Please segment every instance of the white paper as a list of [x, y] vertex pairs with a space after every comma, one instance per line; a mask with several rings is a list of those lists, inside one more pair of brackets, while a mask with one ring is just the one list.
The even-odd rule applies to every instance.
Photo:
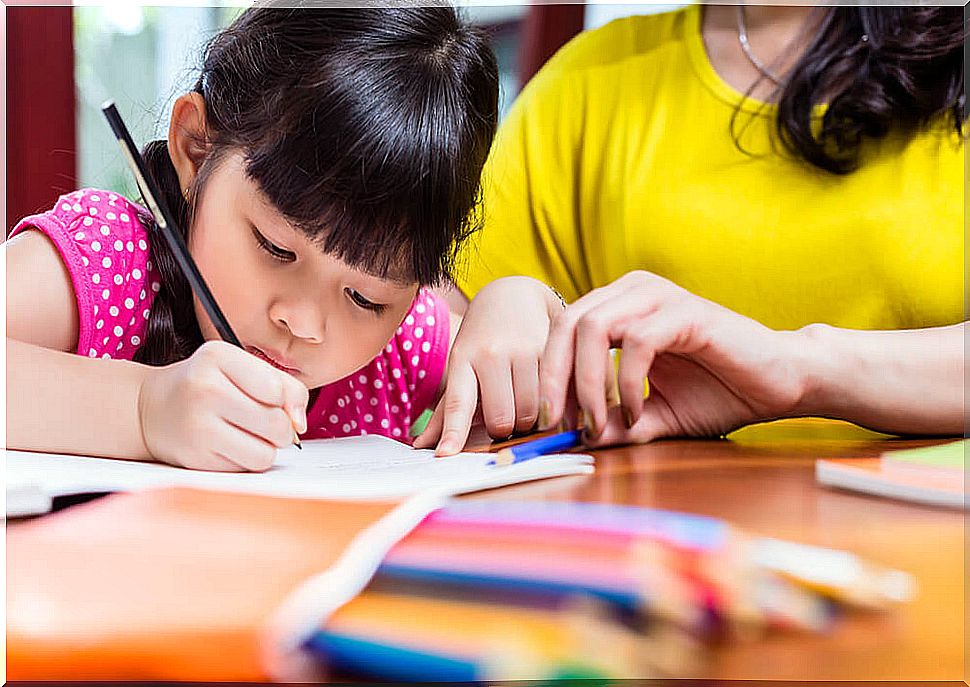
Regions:
[[488, 466], [495, 454], [463, 453], [447, 458], [436, 458], [431, 450], [416, 450], [391, 439], [374, 435], [357, 437], [303, 442], [303, 451], [290, 447], [280, 450], [274, 467], [263, 473], [221, 473], [185, 469], [156, 463], [6, 450], [7, 483], [30, 483], [38, 486], [51, 496], [102, 491], [130, 491], [153, 487], [180, 485], [208, 489], [282, 496], [345, 499], [371, 499], [398, 498], [431, 489], [456, 494], [553, 476], [593, 473], [593, 457], [581, 454], [564, 454], [545, 456], [509, 466]]

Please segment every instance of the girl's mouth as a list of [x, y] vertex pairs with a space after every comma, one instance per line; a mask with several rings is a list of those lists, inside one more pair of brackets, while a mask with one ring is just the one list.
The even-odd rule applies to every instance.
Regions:
[[257, 357], [262, 359], [278, 369], [296, 377], [301, 372], [298, 368], [290, 366], [281, 361], [282, 357], [274, 353], [268, 353], [254, 346], [246, 346], [246, 350]]

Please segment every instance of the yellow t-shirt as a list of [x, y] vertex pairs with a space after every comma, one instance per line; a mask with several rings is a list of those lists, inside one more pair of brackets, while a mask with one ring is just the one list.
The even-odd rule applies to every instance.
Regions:
[[[942, 122], [908, 141], [899, 136], [865, 145], [863, 167], [848, 176], [835, 176], [795, 159], [774, 143], [775, 106], [747, 100], [720, 79], [707, 58], [700, 32], [701, 7], [695, 5], [672, 13], [623, 19], [577, 37], [559, 52], [524, 90], [501, 128], [484, 174], [485, 227], [471, 242], [455, 278], [469, 298], [494, 278], [516, 274], [531, 275], [555, 287], [570, 301], [637, 268], [665, 276], [686, 289], [775, 328], [795, 328], [814, 322], [864, 329], [914, 328], [955, 323], [964, 320], [963, 144]], [[734, 127], [749, 155], [736, 148], [730, 122], [740, 102], [742, 108]]]

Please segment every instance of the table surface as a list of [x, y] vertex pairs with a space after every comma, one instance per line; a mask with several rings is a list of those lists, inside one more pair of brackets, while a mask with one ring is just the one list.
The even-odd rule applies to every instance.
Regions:
[[970, 611], [966, 589], [966, 513], [822, 487], [814, 481], [814, 460], [821, 458], [878, 456], [884, 450], [938, 443], [930, 440], [900, 440], [872, 433], [845, 424], [819, 420], [794, 420], [747, 428], [724, 440], [664, 440], [645, 445], [596, 451], [596, 473], [534, 482], [469, 495], [462, 498], [564, 500], [626, 504], [690, 512], [720, 518], [753, 533], [853, 552], [875, 563], [908, 572], [916, 578], [917, 594], [913, 601], [885, 614], [850, 614], [839, 619], [834, 629], [825, 635], [779, 631], [754, 640], [730, 641], [713, 650], [691, 678], [745, 680], [967, 680], [966, 626]]
[[467, 497], [482, 499], [521, 498], [616, 503], [685, 511], [720, 518], [754, 533], [854, 552], [870, 561], [911, 573], [918, 584], [915, 600], [885, 614], [850, 614], [840, 618], [831, 632], [823, 635], [778, 632], [754, 641], [733, 641], [715, 650], [696, 678], [787, 680], [966, 680], [967, 613], [965, 513], [823, 487], [815, 482], [814, 461], [819, 458], [878, 456], [884, 450], [919, 446], [938, 442], [889, 438], [845, 424], [819, 420], [794, 420], [747, 428], [724, 440], [670, 440], [639, 446], [596, 451], [596, 475], [525, 484]]

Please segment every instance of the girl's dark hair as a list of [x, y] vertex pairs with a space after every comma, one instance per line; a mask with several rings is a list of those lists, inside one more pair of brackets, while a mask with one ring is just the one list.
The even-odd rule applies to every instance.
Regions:
[[[463, 23], [449, 5], [416, 7], [364, 7], [321, 9], [262, 7], [250, 9], [209, 42], [195, 90], [205, 99], [209, 153], [188, 196], [196, 198], [209, 171], [227, 152], [238, 151], [245, 157], [246, 172], [272, 204], [292, 223], [327, 252], [364, 271], [383, 277], [432, 285], [450, 274], [458, 247], [479, 225], [480, 175], [497, 123], [498, 76], [495, 58], [483, 33]], [[188, 357], [202, 341], [194, 315], [191, 293], [164, 241], [155, 240], [151, 250], [163, 283], [152, 308], [145, 342], [134, 359], [150, 364], [165, 364]], [[192, 220], [191, 202], [186, 202], [164, 141], [154, 141], [144, 149], [145, 160], [185, 233]]]
[[[891, 132], [911, 135], [938, 117], [945, 117], [961, 137], [967, 113], [964, 77], [964, 44], [966, 33], [962, 7], [860, 7], [848, 6], [827, 8], [816, 38], [792, 70], [779, 96], [776, 130], [786, 149], [815, 166], [836, 174], [846, 174], [858, 168], [863, 139], [881, 139]], [[813, 107], [826, 101], [828, 105], [821, 122], [813, 122]]]

